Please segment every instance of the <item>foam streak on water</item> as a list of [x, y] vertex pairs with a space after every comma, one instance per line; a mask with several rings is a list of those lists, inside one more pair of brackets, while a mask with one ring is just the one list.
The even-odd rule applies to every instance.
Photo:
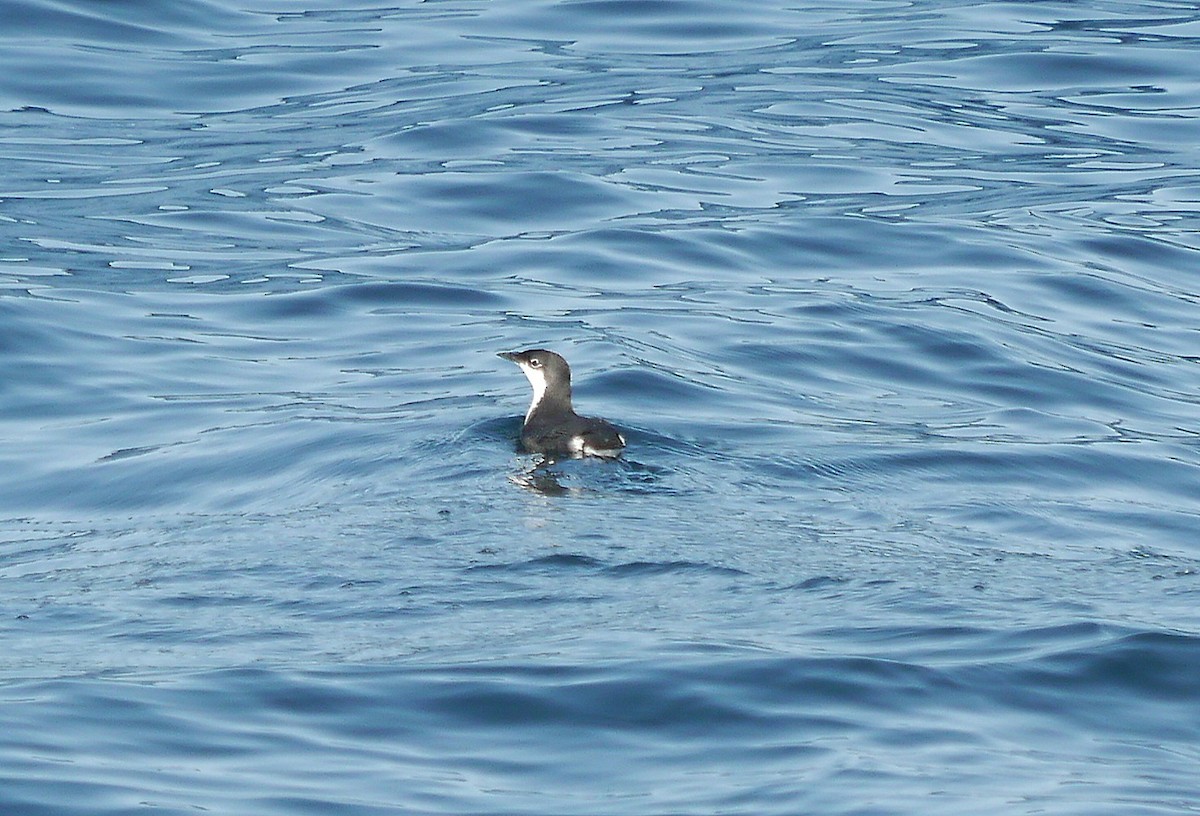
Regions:
[[[1193, 2], [899, 3], [558, 2], [449, 0], [356, 8], [317, 0], [280, 8], [244, 0], [106, 5], [17, 0], [0, 7], [0, 771], [2, 814], [233, 813], [1175, 814], [1199, 811], [1200, 530], [1200, 114], [1200, 16]], [[620, 462], [567, 462], [545, 470], [514, 449], [528, 385], [496, 351], [553, 347], [573, 362], [578, 407], [621, 426], [630, 446]]]

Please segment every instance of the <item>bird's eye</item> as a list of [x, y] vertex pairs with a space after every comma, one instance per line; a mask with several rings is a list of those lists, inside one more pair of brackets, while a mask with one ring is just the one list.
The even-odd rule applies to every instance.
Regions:
[[539, 368], [542, 364], [539, 358], [533, 357], [535, 358], [530, 358], [529, 363], [531, 367], [535, 368]]

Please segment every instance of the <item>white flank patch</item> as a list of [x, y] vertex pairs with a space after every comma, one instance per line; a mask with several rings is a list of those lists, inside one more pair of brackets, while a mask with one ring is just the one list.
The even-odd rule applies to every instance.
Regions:
[[617, 435], [622, 447], [614, 448], [599, 448], [586, 445], [582, 437], [575, 437], [572, 441], [572, 450], [578, 453], [604, 458], [615, 458], [620, 455], [625, 444], [625, 439], [619, 432]]

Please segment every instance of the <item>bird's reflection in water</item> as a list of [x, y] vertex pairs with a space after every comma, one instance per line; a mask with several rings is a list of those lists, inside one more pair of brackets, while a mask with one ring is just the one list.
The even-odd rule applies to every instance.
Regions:
[[512, 482], [526, 489], [548, 496], [560, 496], [579, 492], [577, 488], [569, 488], [563, 485], [560, 481], [562, 474], [552, 469], [556, 463], [556, 459], [541, 459], [529, 469], [509, 477]]
[[539, 456], [537, 460], [509, 476], [509, 481], [527, 490], [547, 496], [577, 496], [616, 493], [638, 493], [661, 490], [660, 480], [666, 469], [646, 465], [623, 458], [575, 457], [563, 458]]

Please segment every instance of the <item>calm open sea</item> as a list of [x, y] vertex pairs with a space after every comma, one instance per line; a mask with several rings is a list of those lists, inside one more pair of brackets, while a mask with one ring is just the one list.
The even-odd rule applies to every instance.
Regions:
[[[731, 3], [726, 0], [446, 0], [357, 7], [330, 0], [0, 0], [0, 812], [6, 816], [130, 814], [746, 814], [1200, 814], [1200, 5], [1194, 2], [871, 0]], [[617, 423], [631, 443], [621, 462], [575, 461], [542, 471], [514, 447], [530, 389], [500, 350], [553, 347], [573, 363], [578, 407]]]

